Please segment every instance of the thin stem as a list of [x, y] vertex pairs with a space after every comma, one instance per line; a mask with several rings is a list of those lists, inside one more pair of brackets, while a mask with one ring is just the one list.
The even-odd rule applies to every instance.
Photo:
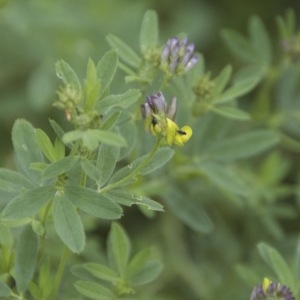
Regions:
[[158, 149], [160, 145], [160, 139], [158, 139], [157, 138], [156, 143], [151, 151], [141, 163], [141, 164], [136, 167], [132, 172], [118, 181], [108, 185], [105, 187], [99, 190], [99, 192], [106, 192], [110, 190], [115, 188], [136, 175], [140, 172], [142, 168], [146, 166], [152, 158]]
[[63, 251], [61, 258], [58, 268], [57, 272], [54, 279], [54, 287], [52, 293], [52, 298], [50, 299], [56, 299], [56, 296], [58, 292], [58, 288], [59, 289], [63, 274], [67, 260], [67, 259], [69, 255], [69, 251], [67, 247], [65, 245]]

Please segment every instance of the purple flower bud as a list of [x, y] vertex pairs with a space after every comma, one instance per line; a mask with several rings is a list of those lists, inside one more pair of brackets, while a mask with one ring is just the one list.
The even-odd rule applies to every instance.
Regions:
[[186, 37], [182, 39], [180, 43], [180, 47], [183, 48], [185, 48], [188, 42], [188, 41], [187, 37]]
[[270, 296], [273, 300], [273, 297], [279, 298], [278, 297], [283, 300], [295, 300], [295, 297], [293, 296], [291, 291], [287, 286], [274, 282], [275, 283], [270, 283], [266, 289], [267, 290], [264, 290], [261, 284], [257, 285], [252, 291], [250, 298], [250, 300], [258, 300], [269, 299]]
[[161, 63], [163, 64], [167, 64], [168, 62], [168, 61], [170, 54], [170, 45], [167, 43], [163, 49], [161, 56]]
[[169, 39], [164, 47], [162, 51], [161, 58], [161, 65], [162, 69], [168, 73], [175, 74], [179, 74], [187, 71], [194, 67], [198, 60], [198, 56], [194, 54], [195, 47], [194, 43], [188, 43], [188, 39], [184, 37], [181, 41], [176, 37], [172, 37], [174, 38]]
[[186, 46], [186, 51], [188, 52], [192, 52], [190, 53], [194, 52], [195, 48], [194, 42], [193, 44], [192, 42], [190, 43]]
[[154, 113], [165, 113], [166, 109], [166, 102], [162, 93], [160, 92], [157, 93], [146, 97], [146, 100], [149, 105], [151, 109]]
[[179, 47], [179, 39], [176, 37], [172, 37], [174, 38], [169, 39], [167, 43], [171, 44], [170, 45], [171, 52], [172, 50], [173, 52], [176, 47]]
[[187, 50], [184, 55], [182, 59], [182, 63], [185, 67], [187, 65], [191, 58], [193, 54], [193, 52]]
[[172, 120], [174, 120], [176, 115], [177, 107], [177, 98], [175, 97], [174, 96], [171, 100], [169, 105], [167, 109], [167, 117], [171, 119]]
[[147, 103], [141, 104], [140, 108], [141, 107], [142, 118], [145, 119], [149, 116], [151, 115], [151, 109], [149, 103], [145, 102]]
[[189, 60], [185, 66], [185, 70], [187, 71], [193, 68], [197, 63], [199, 58], [197, 54], [194, 54], [192, 58]]
[[180, 59], [178, 56], [177, 58], [172, 60], [170, 64], [169, 71], [172, 73], [174, 73], [179, 63]]

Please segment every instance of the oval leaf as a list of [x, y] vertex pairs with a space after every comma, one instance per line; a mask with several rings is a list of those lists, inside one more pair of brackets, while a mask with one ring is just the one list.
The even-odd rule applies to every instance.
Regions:
[[84, 248], [85, 242], [85, 235], [83, 226], [80, 218], [75, 208], [72, 204], [64, 194], [63, 192], [57, 192], [53, 204], [53, 220], [55, 229], [58, 235], [66, 246], [73, 252], [77, 253], [81, 252]]
[[112, 267], [116, 267], [118, 271], [121, 276], [124, 274], [129, 258], [131, 247], [130, 241], [126, 233], [122, 227], [118, 224], [116, 223], [112, 223], [111, 229], [109, 234], [108, 245], [108, 256], [112, 265]]
[[258, 130], [247, 133], [243, 133], [243, 134], [225, 139], [221, 142], [214, 146], [214, 148], [210, 149], [210, 153], [213, 157], [224, 161], [228, 161], [240, 159], [249, 157], [254, 155], [259, 154], [273, 146], [279, 143], [280, 139], [278, 135], [275, 131], [269, 130]]
[[89, 214], [99, 218], [108, 219], [117, 219], [121, 217], [122, 213], [122, 209], [118, 204], [114, 203], [108, 198], [101, 194], [87, 188], [79, 187], [65, 187], [65, 194], [68, 198], [75, 206]]
[[35, 183], [39, 183], [41, 178], [40, 173], [36, 171], [29, 168], [32, 163], [39, 162], [43, 162], [43, 157], [35, 138], [35, 130], [32, 125], [28, 121], [22, 120], [17, 120], [14, 124], [12, 131], [12, 140], [18, 163], [27, 176], [29, 176]]
[[147, 10], [145, 14], [142, 21], [140, 33], [140, 46], [142, 53], [146, 54], [149, 49], [153, 48], [157, 45], [158, 35], [158, 20], [156, 12], [153, 10]]
[[10, 201], [4, 209], [2, 213], [3, 218], [12, 219], [17, 219], [29, 217], [33, 217], [48, 201], [48, 200], [54, 196], [55, 191], [56, 190], [52, 187], [43, 186], [45, 187], [39, 187], [22, 193]]
[[76, 74], [69, 64], [62, 60], [61, 60], [57, 62], [55, 66], [56, 68], [56, 72], [58, 77], [63, 80], [63, 82], [67, 85], [69, 85], [76, 90], [76, 91], [79, 95], [81, 91], [81, 85], [79, 80]]
[[97, 75], [100, 80], [101, 86], [100, 96], [104, 93], [109, 86], [114, 77], [117, 68], [118, 60], [117, 54], [115, 50], [111, 50], [111, 51], [106, 52], [97, 65]]
[[16, 256], [15, 263], [15, 277], [17, 289], [20, 293], [24, 293], [27, 289], [28, 284], [31, 280], [33, 276], [37, 257], [38, 249], [38, 237], [33, 231], [30, 225], [27, 225], [22, 232], [19, 239], [17, 246]]
[[110, 300], [115, 299], [115, 297], [113, 293], [107, 288], [94, 282], [82, 281], [81, 279], [80, 281], [76, 281], [74, 285], [78, 292], [87, 297], [90, 299], [99, 300]]
[[111, 34], [109, 34], [106, 38], [111, 47], [116, 50], [116, 51], [121, 59], [122, 59], [128, 64], [133, 67], [138, 68], [141, 62], [141, 60], [134, 50], [119, 38]]

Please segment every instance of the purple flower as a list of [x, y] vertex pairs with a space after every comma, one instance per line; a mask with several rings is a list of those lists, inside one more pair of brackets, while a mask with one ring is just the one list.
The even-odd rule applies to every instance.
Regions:
[[295, 300], [295, 298], [292, 293], [290, 289], [286, 286], [276, 282], [271, 282], [269, 279], [265, 278], [263, 284], [260, 284], [255, 287], [252, 291], [250, 298], [250, 300], [264, 300], [271, 299], [290, 300]]
[[169, 39], [163, 48], [161, 56], [161, 67], [166, 73], [175, 74], [177, 75], [186, 72], [195, 66], [198, 61], [198, 55], [194, 53], [195, 46], [194, 43], [188, 43], [187, 38], [180, 40], [176, 37], [172, 37], [174, 38]]
[[176, 119], [175, 118], [177, 107], [177, 98], [175, 97], [172, 98], [169, 105], [168, 106], [163, 95], [161, 92], [158, 92], [146, 97], [146, 101], [145, 103], [141, 105], [141, 110], [143, 119], [145, 119], [153, 114], [156, 115], [164, 116], [172, 120]]

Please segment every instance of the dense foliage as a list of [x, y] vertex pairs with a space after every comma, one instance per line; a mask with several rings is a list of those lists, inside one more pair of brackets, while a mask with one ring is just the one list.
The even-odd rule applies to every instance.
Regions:
[[[172, 18], [164, 4], [157, 5], [157, 10], [148, 9], [151, 3], [74, 1], [52, 2], [22, 0], [1, 3], [2, 58], [0, 118], [4, 129], [13, 133], [1, 132], [2, 146], [0, 177], [0, 299], [159, 299], [280, 299], [291, 300], [300, 298], [299, 183], [298, 157], [300, 153], [299, 88], [300, 32], [295, 10], [289, 9], [266, 23], [259, 13], [239, 20], [248, 31], [217, 27], [217, 13], [214, 7], [192, 1], [173, 9], [178, 19]], [[217, 31], [223, 48], [207, 51], [209, 45], [215, 43], [211, 36]], [[13, 151], [6, 141], [11, 140]]]

